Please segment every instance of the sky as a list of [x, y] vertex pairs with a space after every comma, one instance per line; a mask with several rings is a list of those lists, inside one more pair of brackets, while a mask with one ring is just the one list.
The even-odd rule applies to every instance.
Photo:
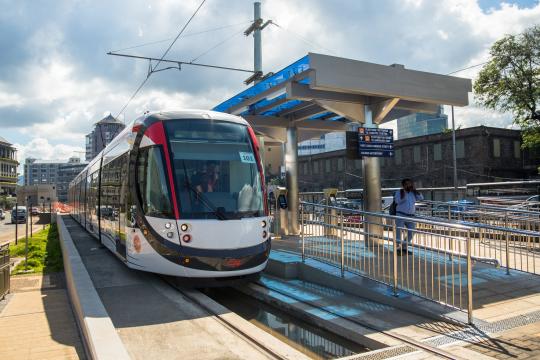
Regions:
[[[147, 75], [148, 62], [106, 55], [107, 51], [123, 49], [122, 52], [145, 56], [160, 57], [199, 4], [201, 0], [70, 0], [0, 0], [0, 135], [17, 146], [20, 163], [26, 158], [65, 160], [72, 156], [83, 156], [85, 135], [91, 131], [93, 124], [110, 113], [116, 116]], [[497, 1], [493, 0], [262, 0], [262, 18], [273, 20], [278, 26], [271, 25], [263, 30], [263, 68], [265, 72], [278, 70], [311, 51], [383, 64], [401, 63], [407, 68], [445, 74], [489, 60], [489, 49], [492, 43], [506, 34], [516, 34], [540, 21], [540, 0]], [[168, 54], [168, 58], [249, 69], [253, 67], [253, 38], [242, 35], [253, 16], [253, 0], [208, 0]], [[181, 70], [168, 70], [153, 74], [139, 93], [119, 117], [128, 123], [148, 110], [191, 108], [209, 109], [244, 89], [245, 73], [183, 66]], [[475, 104], [474, 97], [470, 94], [470, 106], [455, 110], [456, 126], [468, 127], [480, 125], [512, 127], [511, 115], [485, 110]], [[455, 75], [474, 79], [481, 67], [477, 67]]]

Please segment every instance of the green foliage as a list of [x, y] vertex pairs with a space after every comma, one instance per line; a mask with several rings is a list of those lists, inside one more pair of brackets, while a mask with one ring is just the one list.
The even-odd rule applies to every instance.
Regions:
[[14, 197], [9, 197], [5, 195], [0, 195], [0, 209], [4, 209], [8, 210], [12, 209], [15, 205], [16, 201], [16, 198]]
[[[32, 238], [29, 238], [28, 245], [28, 269], [32, 269], [34, 273], [47, 273], [63, 271], [63, 263], [61, 249], [56, 224], [52, 224], [51, 226], [47, 226], [45, 229], [34, 234]], [[25, 241], [23, 240], [16, 245], [10, 246], [10, 257], [25, 257]], [[25, 270], [24, 260], [16, 267], [12, 273], [14, 275], [21, 273]]]
[[488, 108], [512, 113], [514, 117], [514, 123], [520, 126], [523, 131], [523, 143], [525, 147], [531, 147], [540, 144], [540, 25], [536, 25], [517, 35], [508, 35], [494, 43], [490, 50], [491, 59], [482, 69], [473, 86], [477, 101]]

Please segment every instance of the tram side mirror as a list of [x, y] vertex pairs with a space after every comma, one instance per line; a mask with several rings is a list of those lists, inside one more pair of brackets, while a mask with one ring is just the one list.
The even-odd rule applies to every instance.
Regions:
[[279, 195], [278, 198], [278, 202], [281, 209], [287, 209], [288, 206], [286, 196], [284, 195]]
[[336, 196], [332, 195], [329, 199], [330, 199], [330, 203], [332, 204], [336, 203]]

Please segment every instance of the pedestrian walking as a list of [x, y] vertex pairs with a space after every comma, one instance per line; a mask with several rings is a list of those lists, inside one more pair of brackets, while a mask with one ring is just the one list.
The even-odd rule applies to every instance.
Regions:
[[[402, 180], [402, 188], [394, 193], [394, 201], [396, 204], [396, 215], [402, 218], [396, 220], [396, 242], [398, 245], [398, 254], [400, 255], [407, 252], [407, 247], [412, 244], [415, 226], [415, 221], [407, 221], [404, 217], [414, 217], [416, 209], [415, 203], [424, 199], [422, 195], [415, 189], [414, 182], [410, 179], [407, 178]], [[402, 236], [402, 231], [407, 229], [407, 236], [406, 241], [402, 242], [401, 240]]]

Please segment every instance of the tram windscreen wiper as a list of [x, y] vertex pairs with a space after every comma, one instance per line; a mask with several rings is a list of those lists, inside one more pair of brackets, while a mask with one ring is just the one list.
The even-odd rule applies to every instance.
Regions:
[[223, 220], [229, 220], [224, 213], [224, 209], [220, 207], [215, 207], [206, 197], [202, 192], [197, 191], [191, 184], [187, 175], [187, 172], [185, 164], [185, 160], [183, 160], [183, 165], [185, 181], [185, 186], [195, 194], [196, 199], [200, 199], [203, 204], [215, 214], [218, 219]]

